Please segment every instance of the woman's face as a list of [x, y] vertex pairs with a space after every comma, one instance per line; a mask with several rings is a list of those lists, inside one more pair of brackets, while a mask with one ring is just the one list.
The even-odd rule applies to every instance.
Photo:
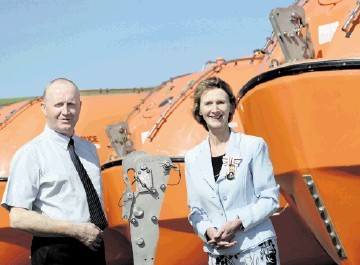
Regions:
[[228, 127], [228, 122], [229, 114], [231, 110], [231, 105], [229, 101], [229, 97], [227, 93], [222, 89], [218, 88], [213, 88], [215, 89], [206, 90], [202, 95], [200, 99], [200, 114], [204, 119], [206, 123], [209, 130], [215, 129], [226, 128]]

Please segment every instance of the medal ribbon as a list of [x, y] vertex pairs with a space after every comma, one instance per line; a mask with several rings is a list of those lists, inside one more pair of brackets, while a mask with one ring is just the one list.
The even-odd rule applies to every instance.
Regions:
[[227, 170], [226, 173], [227, 179], [231, 180], [235, 178], [236, 170], [237, 166], [239, 165], [242, 159], [241, 157], [225, 157], [224, 155], [223, 160], [223, 164], [227, 166]]

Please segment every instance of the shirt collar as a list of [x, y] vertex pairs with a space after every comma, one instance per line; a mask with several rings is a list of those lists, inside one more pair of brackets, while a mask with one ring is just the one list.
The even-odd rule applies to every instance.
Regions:
[[[49, 127], [50, 126], [46, 125], [45, 126], [44, 132], [46, 136], [47, 137], [58, 144], [65, 150], [67, 150], [70, 139], [71, 138], [67, 136], [57, 132]], [[73, 139], [75, 140], [74, 136]]]

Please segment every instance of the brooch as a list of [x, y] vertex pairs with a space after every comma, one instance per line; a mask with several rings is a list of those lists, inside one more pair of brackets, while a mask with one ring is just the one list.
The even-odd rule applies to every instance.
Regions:
[[242, 159], [241, 157], [225, 157], [224, 155], [223, 160], [223, 164], [227, 166], [226, 177], [228, 180], [232, 180], [235, 178], [236, 170], [237, 167], [240, 163]]

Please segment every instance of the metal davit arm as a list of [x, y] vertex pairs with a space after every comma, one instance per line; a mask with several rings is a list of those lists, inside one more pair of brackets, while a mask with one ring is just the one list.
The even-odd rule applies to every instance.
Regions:
[[[122, 206], [122, 218], [129, 221], [133, 254], [134, 265], [147, 264], [154, 264], [155, 256], [159, 234], [158, 220], [169, 176], [170, 170], [173, 166], [169, 157], [163, 156], [153, 156], [141, 151], [134, 151], [123, 158], [123, 178], [127, 188], [122, 196], [123, 205]], [[132, 191], [129, 174], [132, 169], [135, 172], [134, 177], [134, 181], [136, 184], [136, 191]]]
[[350, 24], [354, 22], [357, 17], [360, 10], [360, 1], [357, 1], [356, 5], [353, 11], [351, 12], [350, 13], [349, 17], [345, 23], [342, 28], [342, 31], [346, 32], [348, 35], [349, 33], [348, 29]]
[[[291, 6], [287, 8], [277, 8], [272, 10], [270, 14], [270, 20], [274, 30], [274, 32], [279, 42], [286, 61], [286, 62], [290, 62], [314, 58], [314, 51], [312, 42], [309, 30], [306, 21], [305, 12], [302, 6]], [[305, 28], [305, 37], [303, 34], [303, 28]]]

